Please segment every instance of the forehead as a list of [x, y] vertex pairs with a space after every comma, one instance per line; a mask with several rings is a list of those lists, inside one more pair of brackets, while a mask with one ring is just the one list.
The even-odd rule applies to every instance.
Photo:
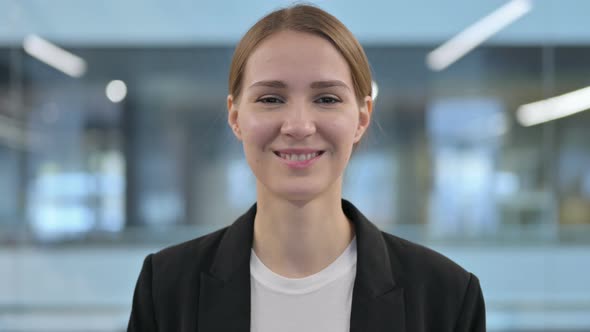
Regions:
[[264, 80], [276, 80], [285, 81], [290, 85], [305, 84], [311, 81], [334, 80], [342, 80], [352, 89], [350, 69], [345, 59], [330, 41], [314, 34], [291, 31], [281, 31], [270, 36], [261, 42], [251, 54], [246, 64], [244, 79], [244, 83], [248, 86], [257, 81]]

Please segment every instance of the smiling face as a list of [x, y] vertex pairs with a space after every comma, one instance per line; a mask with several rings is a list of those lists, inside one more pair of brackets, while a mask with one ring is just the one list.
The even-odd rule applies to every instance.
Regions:
[[238, 139], [242, 141], [246, 159], [256, 177], [259, 199], [269, 194], [291, 201], [309, 201], [323, 195], [341, 195], [342, 176], [351, 155], [353, 145], [360, 140], [369, 123], [372, 106], [371, 97], [366, 97], [359, 106], [352, 83], [350, 69], [345, 59], [327, 39], [311, 34], [286, 30], [275, 33], [261, 42], [247, 60], [243, 78], [243, 89], [239, 97], [228, 96], [229, 123]]

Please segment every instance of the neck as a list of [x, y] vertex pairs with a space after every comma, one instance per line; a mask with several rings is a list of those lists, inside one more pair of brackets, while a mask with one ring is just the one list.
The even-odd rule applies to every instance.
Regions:
[[338, 189], [335, 194], [327, 194], [309, 201], [291, 201], [279, 198], [274, 195], [266, 195], [259, 187], [257, 203], [257, 213], [255, 218], [253, 248], [256, 254], [265, 265], [274, 272], [285, 277], [300, 278], [319, 272], [339, 257], [349, 244], [354, 235], [354, 228], [342, 211], [340, 193]]

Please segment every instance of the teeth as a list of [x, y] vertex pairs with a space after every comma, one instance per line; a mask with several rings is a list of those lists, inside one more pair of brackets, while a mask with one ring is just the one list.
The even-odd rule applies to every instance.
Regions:
[[314, 153], [304, 154], [288, 154], [280, 153], [280, 157], [287, 160], [294, 161], [303, 161], [308, 160], [314, 158], [319, 155], [319, 151]]

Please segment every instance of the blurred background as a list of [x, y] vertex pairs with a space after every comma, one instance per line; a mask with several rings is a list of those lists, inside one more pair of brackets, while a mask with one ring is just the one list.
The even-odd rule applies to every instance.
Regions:
[[[234, 45], [256, 19], [292, 1], [236, 0], [200, 1], [160, 1], [0, 0], [0, 331], [125, 331], [134, 287], [144, 256], [152, 252], [228, 225], [255, 201], [254, 181], [239, 145], [227, 127], [225, 103], [228, 71]], [[590, 34], [590, 0], [486, 0], [413, 0], [325, 1], [312, 1], [341, 19], [361, 41], [369, 58], [378, 90], [372, 128], [353, 158], [346, 175], [344, 195], [382, 229], [439, 250], [479, 276], [487, 302], [489, 331], [590, 331], [590, 110]]]

